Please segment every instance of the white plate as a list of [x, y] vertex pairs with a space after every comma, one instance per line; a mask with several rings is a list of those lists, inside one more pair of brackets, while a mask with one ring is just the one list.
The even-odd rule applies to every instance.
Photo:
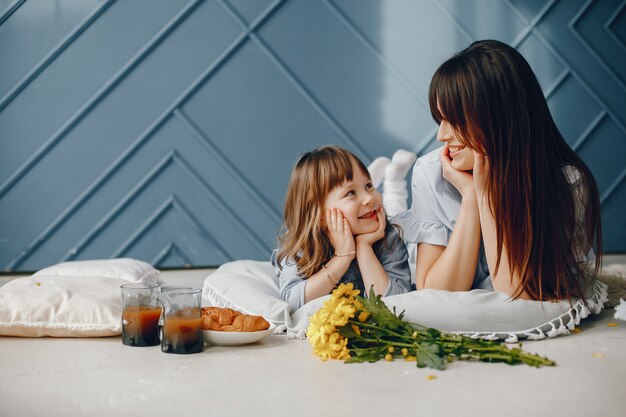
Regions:
[[257, 342], [265, 338], [271, 334], [275, 326], [270, 323], [270, 327], [266, 330], [251, 332], [230, 332], [224, 331], [202, 330], [204, 342], [212, 345], [231, 346], [243, 345]]

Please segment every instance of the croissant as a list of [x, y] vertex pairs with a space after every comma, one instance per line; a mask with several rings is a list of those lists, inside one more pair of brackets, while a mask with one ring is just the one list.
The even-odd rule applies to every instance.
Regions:
[[246, 315], [241, 315], [236, 317], [231, 325], [221, 326], [220, 330], [225, 331], [250, 332], [265, 330], [269, 328], [269, 324], [264, 318], [260, 316]]
[[228, 325], [231, 324], [236, 316], [241, 315], [241, 313], [235, 310], [225, 308], [207, 307], [203, 307], [203, 317], [210, 317], [212, 321], [207, 321], [209, 324], [209, 328], [211, 325], [209, 323], [216, 322], [218, 326]]
[[265, 330], [269, 328], [269, 323], [262, 316], [245, 315], [235, 310], [227, 308], [211, 307], [202, 307], [203, 320], [202, 327], [204, 330], [249, 332]]

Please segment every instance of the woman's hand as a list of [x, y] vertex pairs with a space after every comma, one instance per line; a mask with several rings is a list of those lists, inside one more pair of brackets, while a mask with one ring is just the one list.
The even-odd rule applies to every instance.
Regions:
[[359, 245], [366, 244], [370, 246], [379, 240], [383, 238], [385, 234], [386, 222], [386, 216], [382, 205], [378, 210], [377, 215], [379, 224], [378, 228], [374, 231], [369, 233], [361, 234], [356, 236], [356, 242], [357, 246]]
[[463, 197], [468, 193], [474, 193], [474, 184], [472, 174], [465, 171], [458, 170], [452, 166], [452, 161], [450, 158], [448, 144], [446, 143], [440, 153], [440, 158], [442, 169], [443, 177], [455, 187]]
[[486, 187], [487, 179], [489, 171], [489, 163], [487, 157], [481, 153], [473, 151], [474, 162], [473, 171], [473, 183], [476, 194], [479, 202], [481, 203], [486, 191]]
[[348, 220], [344, 218], [341, 210], [335, 208], [326, 210], [326, 230], [332, 246], [337, 254], [342, 254], [355, 251], [355, 240]]

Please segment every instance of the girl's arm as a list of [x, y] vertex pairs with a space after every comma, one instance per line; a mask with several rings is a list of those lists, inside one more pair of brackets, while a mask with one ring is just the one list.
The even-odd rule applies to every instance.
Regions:
[[296, 311], [306, 303], [312, 300], [328, 294], [334, 289], [335, 285], [347, 270], [354, 255], [350, 257], [335, 257], [326, 263], [326, 269], [322, 268], [316, 273], [306, 279], [299, 275], [297, 266], [292, 262], [283, 261], [281, 265], [281, 269], [277, 272], [281, 299], [285, 301], [290, 305], [292, 312]]
[[[489, 168], [488, 162], [486, 157], [478, 152], [474, 152], [474, 179], [475, 187], [478, 203], [480, 221], [486, 258], [491, 277], [494, 290], [506, 293], [512, 296], [515, 292], [520, 282], [520, 277], [518, 272], [512, 273], [509, 267], [509, 260], [507, 250], [503, 245], [497, 273], [495, 272], [496, 268], [497, 254], [497, 244], [496, 223], [491, 210], [486, 193], [486, 178]], [[519, 298], [526, 299], [531, 299], [526, 292], [522, 292]]]
[[453, 169], [448, 153], [448, 149], [445, 145], [440, 155], [444, 178], [452, 184], [461, 194], [462, 198], [460, 212], [457, 218], [447, 247], [423, 243], [418, 244], [417, 248], [416, 269], [416, 285], [418, 289], [428, 288], [455, 291], [466, 291], [471, 289], [478, 261], [481, 234], [478, 207], [471, 174]]
[[308, 278], [306, 282], [304, 298], [304, 302], [306, 303], [317, 298], [330, 294], [347, 270], [351, 262], [354, 258], [354, 254], [350, 256], [340, 257], [334, 257], [323, 266], [319, 271]]
[[370, 286], [374, 286], [374, 290], [377, 295], [384, 295], [389, 285], [389, 277], [375, 253], [372, 246], [375, 242], [383, 238], [385, 233], [386, 221], [385, 214], [382, 206], [378, 212], [378, 216], [379, 226], [377, 230], [371, 233], [363, 234], [356, 236], [356, 256], [363, 280], [366, 292], [369, 293]]
[[355, 256], [355, 241], [348, 220], [344, 218], [341, 210], [334, 208], [331, 210], [326, 210], [325, 222], [325, 226], [328, 236], [336, 254], [348, 254], [345, 256], [334, 256], [316, 273], [309, 277], [306, 284], [304, 298], [305, 303], [330, 293], [344, 275]]

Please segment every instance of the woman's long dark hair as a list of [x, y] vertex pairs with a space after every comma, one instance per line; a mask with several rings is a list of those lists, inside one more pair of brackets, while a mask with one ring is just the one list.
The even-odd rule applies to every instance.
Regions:
[[518, 272], [521, 279], [513, 298], [525, 292], [534, 300], [557, 300], [583, 296], [585, 267], [584, 256], [594, 246], [597, 254], [593, 275], [597, 275], [601, 262], [601, 226], [598, 188], [590, 170], [565, 141], [554, 123], [536, 76], [523, 56], [512, 47], [494, 40], [483, 40], [474, 43], [442, 64], [433, 76], [429, 91], [430, 110], [435, 121], [447, 120], [459, 135], [459, 139], [468, 147], [486, 155], [490, 166], [487, 182], [488, 203], [496, 220], [497, 250], [496, 273], [500, 264], [503, 247], [507, 249], [511, 273]]

